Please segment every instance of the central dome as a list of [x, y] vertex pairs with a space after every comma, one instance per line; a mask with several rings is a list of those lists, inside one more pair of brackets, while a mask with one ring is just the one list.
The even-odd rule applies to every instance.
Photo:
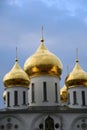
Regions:
[[35, 54], [34, 54], [26, 60], [25, 64], [24, 65], [24, 69], [25, 71], [30, 77], [40, 75], [44, 75], [42, 74], [49, 75], [58, 76], [60, 79], [60, 76], [62, 72], [62, 64], [60, 60], [46, 48], [44, 44], [44, 40], [42, 38], [41, 43]]

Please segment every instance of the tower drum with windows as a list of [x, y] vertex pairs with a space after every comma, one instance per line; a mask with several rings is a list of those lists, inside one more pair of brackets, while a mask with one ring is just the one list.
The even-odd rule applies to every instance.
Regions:
[[86, 101], [87, 97], [87, 73], [83, 70], [79, 64], [78, 57], [76, 60], [76, 63], [71, 73], [69, 74], [68, 75], [65, 80], [65, 83], [68, 89], [68, 101], [69, 99], [68, 103], [69, 107], [76, 108], [87, 108], [87, 99]]
[[19, 65], [18, 63], [18, 59], [16, 57], [16, 61], [15, 64], [9, 73], [8, 73], [4, 76], [3, 81], [5, 88], [5, 96], [3, 97], [5, 101], [6, 108], [9, 109], [24, 109], [28, 108], [28, 95], [29, 81], [29, 77], [27, 75]]
[[60, 104], [60, 96], [59, 92], [60, 90], [60, 86], [59, 82], [60, 80], [60, 76], [62, 72], [62, 64], [60, 60], [46, 48], [44, 44], [44, 40], [42, 36], [41, 43], [35, 54], [34, 54], [26, 60], [25, 65], [24, 63], [24, 68], [25, 72], [29, 75], [30, 79], [31, 83], [30, 81], [29, 98], [29, 102], [30, 106], [55, 106]]

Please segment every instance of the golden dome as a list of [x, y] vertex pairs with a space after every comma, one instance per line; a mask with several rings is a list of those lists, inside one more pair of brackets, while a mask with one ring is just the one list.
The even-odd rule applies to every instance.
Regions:
[[17, 58], [15, 64], [13, 67], [10, 72], [5, 75], [3, 79], [3, 82], [5, 87], [9, 87], [18, 86], [29, 87], [29, 77], [27, 75], [22, 69], [19, 65], [18, 62]]
[[6, 100], [6, 91], [3, 92], [3, 98], [5, 102]]
[[60, 60], [45, 47], [44, 43], [44, 39], [42, 37], [41, 42], [41, 43], [35, 54], [34, 54], [30, 57], [28, 58], [24, 65], [24, 69], [27, 74], [31, 77], [33, 76], [45, 74], [45, 75], [47, 74], [56, 76], [60, 77], [60, 76], [62, 72], [62, 64]]
[[69, 74], [68, 75], [65, 80], [65, 83], [68, 88], [70, 88], [76, 86], [87, 86], [87, 74], [81, 67], [78, 62], [80, 61], [76, 60], [76, 63], [71, 73]]
[[60, 89], [60, 94], [61, 100], [62, 102], [66, 102], [68, 97], [67, 98], [68, 94], [68, 93], [66, 85], [64, 85], [63, 88]]

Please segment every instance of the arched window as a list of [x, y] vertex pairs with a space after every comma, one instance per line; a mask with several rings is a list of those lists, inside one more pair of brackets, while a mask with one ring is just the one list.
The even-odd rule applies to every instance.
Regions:
[[85, 91], [82, 91], [82, 105], [85, 106], [86, 105], [85, 98]]
[[68, 93], [68, 104], [70, 104], [70, 93]]
[[47, 83], [45, 82], [43, 82], [43, 101], [45, 102], [46, 101], [47, 103]]
[[14, 106], [18, 106], [18, 91], [14, 91]]
[[7, 92], [7, 106], [10, 107], [10, 92]]
[[23, 105], [26, 105], [26, 93], [27, 92], [23, 91]]
[[73, 91], [73, 105], [76, 105], [77, 103], [77, 98], [76, 91]]
[[57, 83], [55, 83], [55, 102], [58, 103], [58, 92]]
[[35, 85], [36, 84], [32, 83], [31, 93], [32, 97], [31, 101], [32, 99], [32, 101], [30, 102], [35, 103]]
[[49, 115], [45, 121], [45, 130], [54, 130], [54, 121]]

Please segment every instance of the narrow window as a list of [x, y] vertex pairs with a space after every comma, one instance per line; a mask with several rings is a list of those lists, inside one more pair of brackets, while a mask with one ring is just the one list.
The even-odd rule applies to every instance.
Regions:
[[46, 82], [43, 82], [43, 101], [47, 101], [47, 87]]
[[35, 87], [33, 82], [32, 85], [32, 91], [31, 89], [32, 93], [32, 103], [36, 102], [35, 101]]
[[68, 93], [68, 104], [70, 104], [70, 93]]
[[7, 106], [10, 107], [10, 92], [7, 92]]
[[85, 100], [85, 91], [82, 91], [82, 105], [85, 106], [86, 105]]
[[23, 105], [26, 105], [26, 93], [27, 92], [23, 91]]
[[18, 106], [18, 91], [14, 91], [14, 105], [17, 106]]
[[77, 91], [73, 91], [73, 103], [74, 105], [77, 104], [76, 92]]
[[58, 92], [57, 87], [57, 83], [55, 83], [55, 102], [58, 103]]

